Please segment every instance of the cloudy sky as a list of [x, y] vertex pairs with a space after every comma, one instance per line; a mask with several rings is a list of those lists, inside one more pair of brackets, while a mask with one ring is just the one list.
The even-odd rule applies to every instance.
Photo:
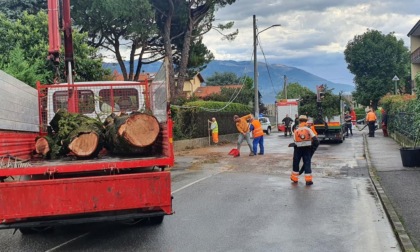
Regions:
[[[407, 35], [420, 18], [420, 8], [418, 0], [304, 0], [237, 0], [234, 4], [218, 10], [216, 14], [216, 23], [235, 21], [235, 28], [239, 29], [239, 34], [233, 42], [222, 40], [217, 32], [211, 32], [205, 35], [204, 42], [214, 54], [217, 60], [253, 61], [253, 15], [256, 15], [258, 32], [272, 25], [281, 24], [281, 27], [273, 27], [259, 34], [258, 37], [266, 59], [269, 63], [282, 64], [299, 68], [336, 83], [352, 84], [353, 75], [347, 70], [347, 65], [344, 59], [344, 51], [347, 44], [357, 35], [361, 35], [369, 29], [379, 30], [384, 34], [394, 32], [396, 37], [403, 40], [408, 49], [410, 45]], [[259, 62], [265, 62], [264, 56], [259, 48], [257, 58]]]

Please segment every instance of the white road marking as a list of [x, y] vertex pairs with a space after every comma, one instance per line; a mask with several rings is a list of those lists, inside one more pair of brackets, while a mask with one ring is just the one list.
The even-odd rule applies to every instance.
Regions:
[[[46, 251], [47, 252], [51, 252], [56, 250], [70, 243], [86, 236], [90, 234], [92, 232], [88, 232], [86, 233], [81, 235], [74, 238], [59, 245]], [[222, 173], [223, 171], [216, 173], [202, 178], [184, 186], [176, 190], [172, 191], [172, 194], [176, 193], [193, 185], [209, 178], [215, 175]]]
[[76, 240], [84, 237], [90, 234], [90, 232], [83, 234], [70, 240], [59, 245], [46, 251], [47, 252], [55, 251], [56, 250]]
[[216, 173], [202, 178], [193, 182], [182, 187], [176, 190], [172, 191], [172, 194], [176, 193], [191, 186], [195, 184], [211, 177], [218, 174], [222, 173], [223, 171]]

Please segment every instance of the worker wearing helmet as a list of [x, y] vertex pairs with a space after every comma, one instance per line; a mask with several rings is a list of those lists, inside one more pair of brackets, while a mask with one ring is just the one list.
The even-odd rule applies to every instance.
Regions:
[[307, 124], [307, 116], [303, 115], [299, 115], [299, 125], [296, 129], [293, 136], [294, 140], [293, 168], [290, 179], [294, 182], [292, 183], [297, 183], [299, 174], [299, 165], [301, 158], [303, 161], [303, 166], [305, 173], [305, 177], [306, 185], [313, 185], [312, 177], [311, 164], [311, 160], [314, 150], [319, 145], [319, 141], [316, 136], [316, 135]]

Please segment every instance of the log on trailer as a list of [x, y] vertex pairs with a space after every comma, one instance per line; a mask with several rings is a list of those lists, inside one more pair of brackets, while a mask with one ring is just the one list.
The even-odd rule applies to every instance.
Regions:
[[42, 155], [42, 156], [50, 158], [51, 157], [52, 149], [55, 146], [59, 146], [57, 145], [56, 145], [54, 137], [48, 135], [46, 136], [40, 136], [36, 137], [35, 142], [35, 153]]
[[91, 118], [81, 114], [69, 113], [65, 110], [59, 110], [55, 115], [51, 121], [50, 124], [52, 131], [50, 131], [48, 136], [37, 137], [35, 153], [41, 154], [46, 157], [57, 158], [64, 156], [70, 153], [74, 154], [77, 157], [95, 157], [100, 152], [104, 145], [104, 128], [102, 124], [99, 120]]
[[106, 142], [105, 147], [111, 152], [115, 154], [150, 154], [152, 151], [151, 147], [158, 137], [160, 130], [160, 126], [158, 121], [155, 116], [146, 113], [136, 112], [129, 114], [122, 114], [119, 116], [112, 114], [105, 121], [105, 136]]

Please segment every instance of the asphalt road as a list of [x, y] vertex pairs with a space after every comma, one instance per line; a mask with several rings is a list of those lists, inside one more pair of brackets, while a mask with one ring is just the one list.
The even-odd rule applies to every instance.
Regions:
[[158, 226], [151, 226], [141, 223], [130, 225], [119, 223], [109, 223], [60, 227], [51, 232], [24, 236], [17, 231], [14, 235], [12, 230], [0, 230], [0, 251], [259, 251], [401, 251], [377, 195], [369, 178], [366, 162], [363, 155], [363, 138], [359, 132], [354, 132], [354, 136], [345, 140], [343, 144], [329, 143], [322, 143], [313, 159], [314, 186], [306, 186], [302, 175], [298, 184], [292, 184], [289, 179], [291, 168], [293, 149], [286, 147], [292, 140], [277, 133], [265, 137], [265, 155], [250, 157], [248, 149], [244, 144], [241, 157], [234, 158], [226, 154], [236, 145], [229, 143], [176, 153], [176, 164], [171, 170], [174, 215], [165, 217], [164, 222]]

